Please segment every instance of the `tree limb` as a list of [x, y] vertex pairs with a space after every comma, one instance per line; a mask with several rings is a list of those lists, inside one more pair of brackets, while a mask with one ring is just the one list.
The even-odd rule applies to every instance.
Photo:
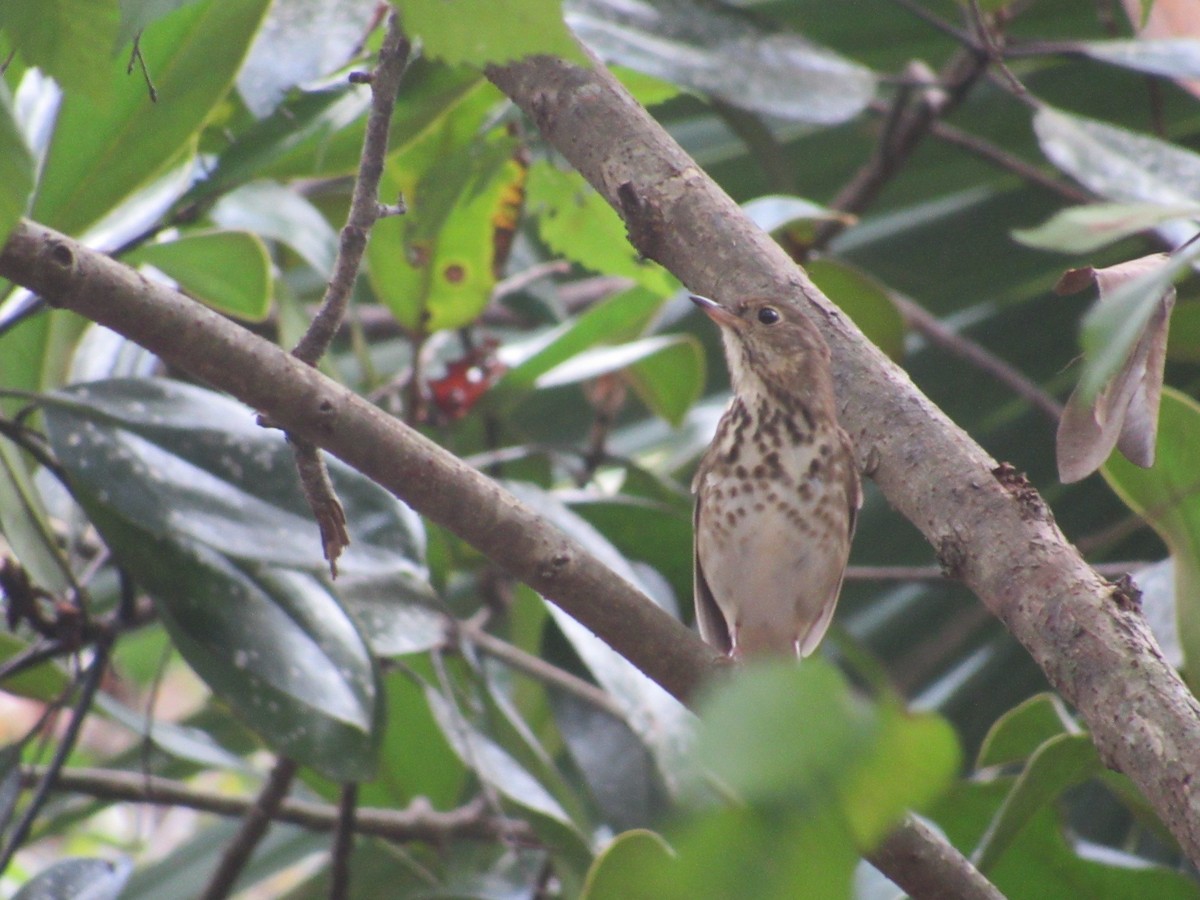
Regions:
[[[451, 810], [437, 811], [423, 798], [417, 798], [404, 810], [365, 808], [356, 810], [353, 828], [355, 834], [374, 836], [400, 843], [418, 841], [440, 844], [456, 838], [469, 838], [483, 840], [514, 839], [524, 844], [536, 845], [539, 841], [524, 821], [491, 817], [478, 801]], [[82, 794], [104, 800], [187, 808], [226, 817], [242, 817], [258, 802], [256, 798], [223, 795], [195, 789], [175, 780], [133, 772], [77, 767], [61, 770], [52, 790]], [[342, 811], [338, 805], [285, 798], [273, 813], [273, 821], [292, 824], [316, 831], [332, 831], [337, 827]], [[31, 786], [45, 777], [47, 767], [26, 767], [22, 772], [22, 785]]]
[[[0, 274], [35, 290], [53, 304], [69, 308], [133, 339], [168, 361], [259, 409], [274, 423], [328, 450], [467, 542], [579, 620], [682, 702], [689, 703], [702, 681], [724, 667], [728, 661], [584, 549], [486, 477], [412, 429], [285, 352], [203, 306], [105, 256], [45, 227], [23, 220], [0, 253]], [[886, 872], [901, 887], [936, 880], [957, 897], [995, 900], [995, 890], [962, 855], [948, 845], [922, 857], [955, 861], [944, 872], [910, 882], [905, 871]], [[900, 833], [914, 826], [910, 819], [900, 826]]]
[[539, 56], [489, 71], [493, 81], [533, 117], [545, 136], [625, 218], [637, 250], [665, 265], [693, 291], [717, 297], [766, 295], [794, 302], [821, 330], [831, 349], [843, 423], [857, 445], [859, 458], [894, 507], [922, 531], [948, 572], [964, 581], [1025, 646], [1053, 684], [1086, 719], [1102, 759], [1134, 780], [1193, 862], [1200, 862], [1200, 706], [1162, 655], [1141, 614], [1089, 566], [1063, 536], [1038, 493], [1019, 475], [991, 458], [911, 383], [910, 378], [869, 342], [765, 233], [761, 232], [605, 70], [588, 70]]

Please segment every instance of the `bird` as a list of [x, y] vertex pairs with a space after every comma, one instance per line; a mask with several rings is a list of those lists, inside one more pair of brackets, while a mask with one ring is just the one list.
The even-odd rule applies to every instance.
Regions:
[[838, 422], [827, 344], [795, 306], [765, 296], [737, 299], [727, 305], [692, 293], [689, 298], [720, 328], [733, 394], [694, 476], [694, 587], [696, 618], [702, 639], [735, 660], [768, 656], [808, 656], [816, 649], [830, 624], [841, 587], [863, 492], [850, 438]]

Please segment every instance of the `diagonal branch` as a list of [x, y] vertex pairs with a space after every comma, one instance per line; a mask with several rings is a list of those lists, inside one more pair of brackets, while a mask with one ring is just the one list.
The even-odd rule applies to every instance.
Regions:
[[[384, 168], [391, 119], [400, 83], [407, 64], [410, 47], [401, 27], [398, 15], [394, 10], [389, 17], [386, 34], [379, 52], [379, 60], [373, 74], [359, 78], [370, 82], [372, 99], [358, 170], [346, 224], [341, 230], [334, 270], [319, 308], [307, 330], [292, 352], [300, 360], [314, 366], [324, 354], [341, 325], [353, 291], [370, 230], [381, 216], [403, 213], [403, 206], [385, 207], [378, 202], [378, 191]], [[319, 528], [325, 559], [329, 562], [331, 575], [337, 576], [337, 559], [350, 541], [344, 512], [316, 445], [289, 433], [303, 490]]]
[[0, 254], [0, 275], [32, 288], [49, 301], [112, 328], [173, 364], [267, 415], [273, 423], [319, 445], [386, 488], [434, 522], [456, 534], [583, 623], [673, 695], [686, 702], [706, 676], [720, 666], [722, 658], [683, 625], [493, 481], [409, 427], [276, 346], [170, 288], [151, 282], [126, 266], [52, 230], [25, 220], [16, 227]]
[[[682, 702], [689, 702], [703, 681], [724, 666], [726, 659], [567, 536], [485, 476], [413, 430], [285, 352], [190, 299], [65, 236], [29, 222], [21, 222], [0, 254], [0, 274], [35, 290], [49, 302], [76, 311], [140, 343], [164, 359], [255, 407], [283, 428], [326, 449], [398, 496], [419, 512], [462, 538], [581, 622]], [[916, 896], [933, 896], [948, 889], [954, 896], [995, 900], [996, 890], [953, 848], [943, 843], [918, 857], [902, 852], [890, 857], [923, 863], [904, 872], [890, 868], [887, 874]], [[912, 819], [900, 828], [906, 844], [919, 842]], [[925, 861], [949, 861], [944, 870], [930, 870]]]
[[586, 70], [539, 56], [489, 72], [494, 82], [532, 116], [551, 143], [624, 215], [637, 249], [665, 265], [694, 291], [718, 297], [768, 295], [795, 302], [821, 330], [830, 346], [843, 421], [889, 502], [922, 531], [947, 571], [965, 582], [1029, 651], [1053, 684], [1084, 715], [1103, 760], [1133, 779], [1194, 862], [1200, 857], [1200, 706], [1162, 656], [1139, 610], [1091, 569], [1059, 531], [1047, 506], [1023, 477], [992, 459], [933, 404], [838, 311], [769, 237], [760, 231], [607, 72]]

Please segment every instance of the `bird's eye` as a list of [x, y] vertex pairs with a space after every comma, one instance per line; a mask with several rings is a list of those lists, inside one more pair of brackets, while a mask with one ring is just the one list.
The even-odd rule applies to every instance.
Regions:
[[758, 321], [765, 325], [773, 325], [780, 321], [781, 317], [779, 312], [775, 308], [768, 306], [761, 307], [757, 314]]

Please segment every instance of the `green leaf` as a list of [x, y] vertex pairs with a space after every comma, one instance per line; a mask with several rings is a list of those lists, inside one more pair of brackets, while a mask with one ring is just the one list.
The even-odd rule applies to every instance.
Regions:
[[199, 1], [197, 0], [119, 0], [121, 16], [120, 29], [117, 46], [122, 46], [156, 21], [185, 6]]
[[14, 445], [0, 437], [0, 532], [20, 563], [27, 570], [35, 585], [61, 597], [70, 585], [68, 564], [62, 553], [40, 496], [25, 461]]
[[554, 55], [588, 66], [588, 60], [563, 22], [561, 0], [453, 0], [405, 0], [399, 6], [406, 34], [421, 39], [425, 53], [453, 64], [468, 63], [481, 69], [490, 64], [502, 64], [536, 54]]
[[1194, 219], [1200, 215], [1200, 205], [1194, 203], [1169, 205], [1153, 202], [1128, 202], [1124, 203], [1096, 203], [1072, 207], [1061, 211], [1039, 226], [1027, 229], [1017, 229], [1012, 232], [1014, 239], [1027, 246], [1066, 253], [1087, 253], [1128, 236], [1153, 228], [1163, 223], [1183, 219]]
[[684, 93], [678, 86], [659, 78], [622, 66], [618, 65], [611, 67], [612, 73], [639, 104], [647, 108], [652, 108]]
[[1155, 464], [1148, 470], [1135, 466], [1117, 454], [1112, 455], [1101, 471], [1111, 487], [1132, 510], [1150, 523], [1169, 548], [1175, 562], [1177, 610], [1180, 640], [1189, 677], [1194, 679], [1196, 661], [1200, 659], [1200, 503], [1195, 464], [1195, 448], [1200, 445], [1200, 404], [1178, 391], [1164, 387], [1160, 409]]
[[1172, 313], [1168, 338], [1167, 358], [1172, 361], [1196, 363], [1200, 361], [1200, 302], [1192, 300], [1179, 302]]
[[705, 378], [705, 356], [701, 344], [692, 335], [680, 335], [684, 339], [672, 343], [632, 364], [626, 371], [625, 377], [648, 408], [674, 426], [681, 425], [688, 412], [703, 393]]
[[157, 534], [120, 517], [101, 497], [77, 486], [83, 505], [118, 561], [152, 597], [176, 648], [191, 667], [270, 747], [338, 781], [365, 781], [374, 777], [384, 708], [382, 692], [373, 658], [356, 625], [326, 588], [311, 574], [274, 566], [238, 565], [215, 550], [175, 533]]
[[483, 734], [464, 718], [463, 714], [432, 687], [426, 687], [426, 700], [444, 735], [460, 760], [475, 771], [478, 777], [509, 799], [521, 806], [569, 827], [573, 827], [570, 818], [553, 796], [535, 779], [503, 748], [489, 737]]
[[[260, 178], [286, 179], [324, 175], [350, 174], [355, 171], [360, 159], [366, 114], [370, 104], [370, 90], [367, 86], [341, 85], [312, 91], [296, 91], [270, 115], [238, 134], [231, 145], [222, 151], [210, 176], [193, 190], [196, 197], [220, 194], [235, 185]], [[457, 69], [418, 58], [407, 68], [389, 132], [389, 154], [401, 153], [412, 143], [419, 142], [427, 130], [472, 95], [482, 93], [494, 96], [495, 89], [477, 72], [461, 68]]]
[[877, 79], [869, 69], [792, 33], [779, 29], [769, 32], [749, 19], [718, 7], [704, 6], [682, 0], [659, 0], [654, 5], [622, 3], [617, 0], [573, 0], [568, 5], [568, 21], [579, 38], [601, 57], [713, 96], [735, 106], [776, 117], [820, 124], [834, 124], [856, 117], [872, 99]]
[[[628, 725], [651, 752], [669, 790], [676, 796], [696, 789], [701, 776], [689, 752], [692, 743], [693, 717], [677, 701], [584, 626], [553, 604], [547, 606], [559, 628], [600, 685], [606, 690], [621, 711]], [[509, 482], [506, 486], [521, 500], [581, 544], [619, 576], [637, 587], [641, 585], [631, 564], [596, 530], [553, 495], [526, 483]]]
[[514, 157], [517, 142], [503, 129], [493, 129], [481, 139], [474, 139], [474, 124], [492, 103], [490, 94], [478, 94], [434, 133], [389, 164], [384, 194], [401, 193], [408, 200], [408, 214], [379, 221], [373, 229], [367, 251], [372, 285], [402, 325], [412, 331], [430, 332], [461, 327], [473, 321], [485, 308], [495, 282], [499, 232], [512, 230], [526, 171]]
[[160, 270], [175, 280], [183, 291], [220, 311], [244, 320], [263, 321], [268, 314], [271, 298], [271, 281], [270, 262], [265, 245], [255, 234], [245, 231], [189, 232], [173, 240], [143, 245], [123, 258], [131, 265], [148, 264]]
[[[74, 484], [87, 488], [124, 518], [157, 534], [172, 532], [210, 546], [231, 558], [321, 571], [325, 568], [315, 524], [298, 484], [292, 451], [280, 433], [257, 426], [254, 411], [218, 393], [167, 379], [112, 379], [73, 386], [45, 398], [48, 431], [58, 459], [68, 468]], [[383, 578], [404, 573], [424, 580], [424, 533], [417, 515], [383, 489], [335, 459], [327, 460], [333, 485], [345, 509], [353, 541], [338, 563], [347, 578]]]
[[[47, 660], [0, 682], [0, 687], [5, 692], [42, 701], [48, 703], [57, 702], [69, 688], [72, 682], [67, 673], [58, 663], [52, 660]], [[5, 663], [30, 648], [29, 643], [6, 631], [0, 633], [0, 663]]]
[[1193, 205], [1200, 201], [1200, 155], [1174, 144], [1094, 120], [1068, 114], [1049, 106], [1042, 106], [1034, 116], [1034, 128], [1043, 151], [1054, 164], [1103, 198], [1114, 201], [1141, 201], [1172, 205]]
[[584, 351], [599, 344], [633, 339], [643, 333], [663, 305], [664, 298], [643, 288], [634, 288], [602, 301], [568, 322], [527, 339], [505, 345], [499, 352], [501, 360], [510, 367], [494, 388], [496, 392], [531, 389], [539, 378]]
[[653, 886], [647, 884], [641, 875], [648, 870], [671, 868], [676, 861], [674, 851], [661, 835], [647, 829], [636, 829], [619, 834], [607, 844], [595, 860], [587, 875], [582, 900], [628, 900], [653, 897]]
[[[7, 241], [8, 235], [26, 211], [34, 185], [34, 162], [28, 147], [13, 117], [13, 111], [7, 87], [0, 83], [0, 247]], [[0, 296], [4, 290], [0, 288]]]
[[1038, 810], [1059, 797], [1065, 790], [1102, 771], [1103, 766], [1089, 734], [1060, 734], [1044, 742], [1030, 758], [1024, 770], [1016, 780], [971, 859], [982, 872], [987, 873], [1008, 850], [1016, 837]]
[[247, 184], [222, 197], [210, 212], [210, 218], [225, 229], [249, 231], [260, 237], [275, 240], [290, 247], [324, 279], [332, 272], [338, 244], [337, 233], [316, 207], [298, 192], [272, 181], [260, 181]]
[[[695, 357], [700, 356], [700, 348], [695, 339], [685, 335], [659, 335], [613, 346], [600, 346], [585, 350], [556, 366], [539, 377], [535, 383], [535, 388], [542, 389], [580, 383], [613, 372], [621, 371], [681, 346], [691, 351], [687, 357], [693, 362], [693, 375], [695, 367]], [[702, 358], [699, 363], [701, 380], [703, 375]], [[692, 383], [687, 383], [688, 393], [693, 391]]]
[[53, 864], [27, 883], [13, 896], [13, 900], [61, 900], [65, 898], [85, 897], [89, 900], [117, 900], [130, 876], [133, 866], [131, 860], [125, 859], [115, 862], [100, 859], [74, 858], [59, 861]]
[[702, 764], [751, 804], [785, 803], [808, 806], [815, 811], [831, 809], [850, 769], [865, 760], [882, 730], [872, 707], [852, 694], [841, 675], [826, 662], [815, 658], [798, 667], [793, 664], [758, 665], [750, 667], [703, 702], [701, 715], [702, 723], [697, 750]]
[[1046, 741], [1074, 727], [1069, 714], [1056, 694], [1040, 693], [1023, 701], [1000, 717], [990, 728], [981, 746], [975, 765], [980, 769], [1023, 761]]
[[117, 0], [8, 0], [0, 6], [0, 30], [7, 31], [12, 46], [16, 48], [28, 65], [37, 67], [56, 80], [68, 94], [82, 93], [95, 103], [110, 100], [110, 84], [104, 79], [97, 79], [96, 73], [110, 69], [116, 45], [119, 19]]
[[33, 217], [45, 224], [74, 235], [82, 232], [165, 169], [193, 141], [213, 109], [228, 90], [270, 0], [206, 0], [180, 10], [154, 23], [142, 36], [140, 47], [159, 99], [153, 103], [139, 74], [126, 75], [126, 59], [111, 60], [88, 76], [111, 85], [112, 97], [103, 106], [77, 94], [68, 94], [62, 101], [34, 203]]
[[[952, 783], [959, 770], [961, 754], [953, 726], [937, 714], [909, 712], [898, 702], [882, 702], [878, 710], [882, 726], [880, 737], [863, 764], [852, 771], [840, 795], [847, 822], [860, 846], [875, 846], [910, 809], [924, 810], [939, 798]], [[903, 779], [896, 778], [897, 771], [906, 773]]]
[[848, 315], [870, 340], [894, 360], [900, 360], [904, 354], [905, 323], [903, 317], [883, 285], [857, 268], [842, 262], [829, 259], [808, 261], [805, 268], [813, 282], [844, 312]]
[[578, 173], [560, 170], [550, 162], [540, 161], [530, 167], [526, 191], [528, 211], [535, 216], [540, 237], [551, 249], [594, 272], [631, 278], [648, 290], [663, 297], [677, 290], [678, 282], [658, 264], [638, 259], [637, 251], [628, 243], [624, 224], [616, 212]]
[[[1107, 864], [1080, 856], [1065, 837], [1061, 814], [1053, 803], [1038, 808], [1014, 837], [1008, 851], [997, 859], [987, 876], [1006, 897], [1094, 897], [1109, 900], [1139, 900], [1146, 897], [1196, 900], [1200, 892], [1191, 876], [1156, 865], [1148, 865], [1146, 860], [1109, 851]], [[1005, 778], [992, 781], [960, 780], [929, 813], [956, 847], [972, 847], [982, 836], [1011, 792], [1013, 779]]]
[[1185, 37], [1152, 39], [1143, 36], [1135, 39], [1102, 41], [1084, 41], [1074, 45], [1078, 50], [1092, 59], [1141, 72], [1177, 79], [1200, 78], [1200, 40]]

